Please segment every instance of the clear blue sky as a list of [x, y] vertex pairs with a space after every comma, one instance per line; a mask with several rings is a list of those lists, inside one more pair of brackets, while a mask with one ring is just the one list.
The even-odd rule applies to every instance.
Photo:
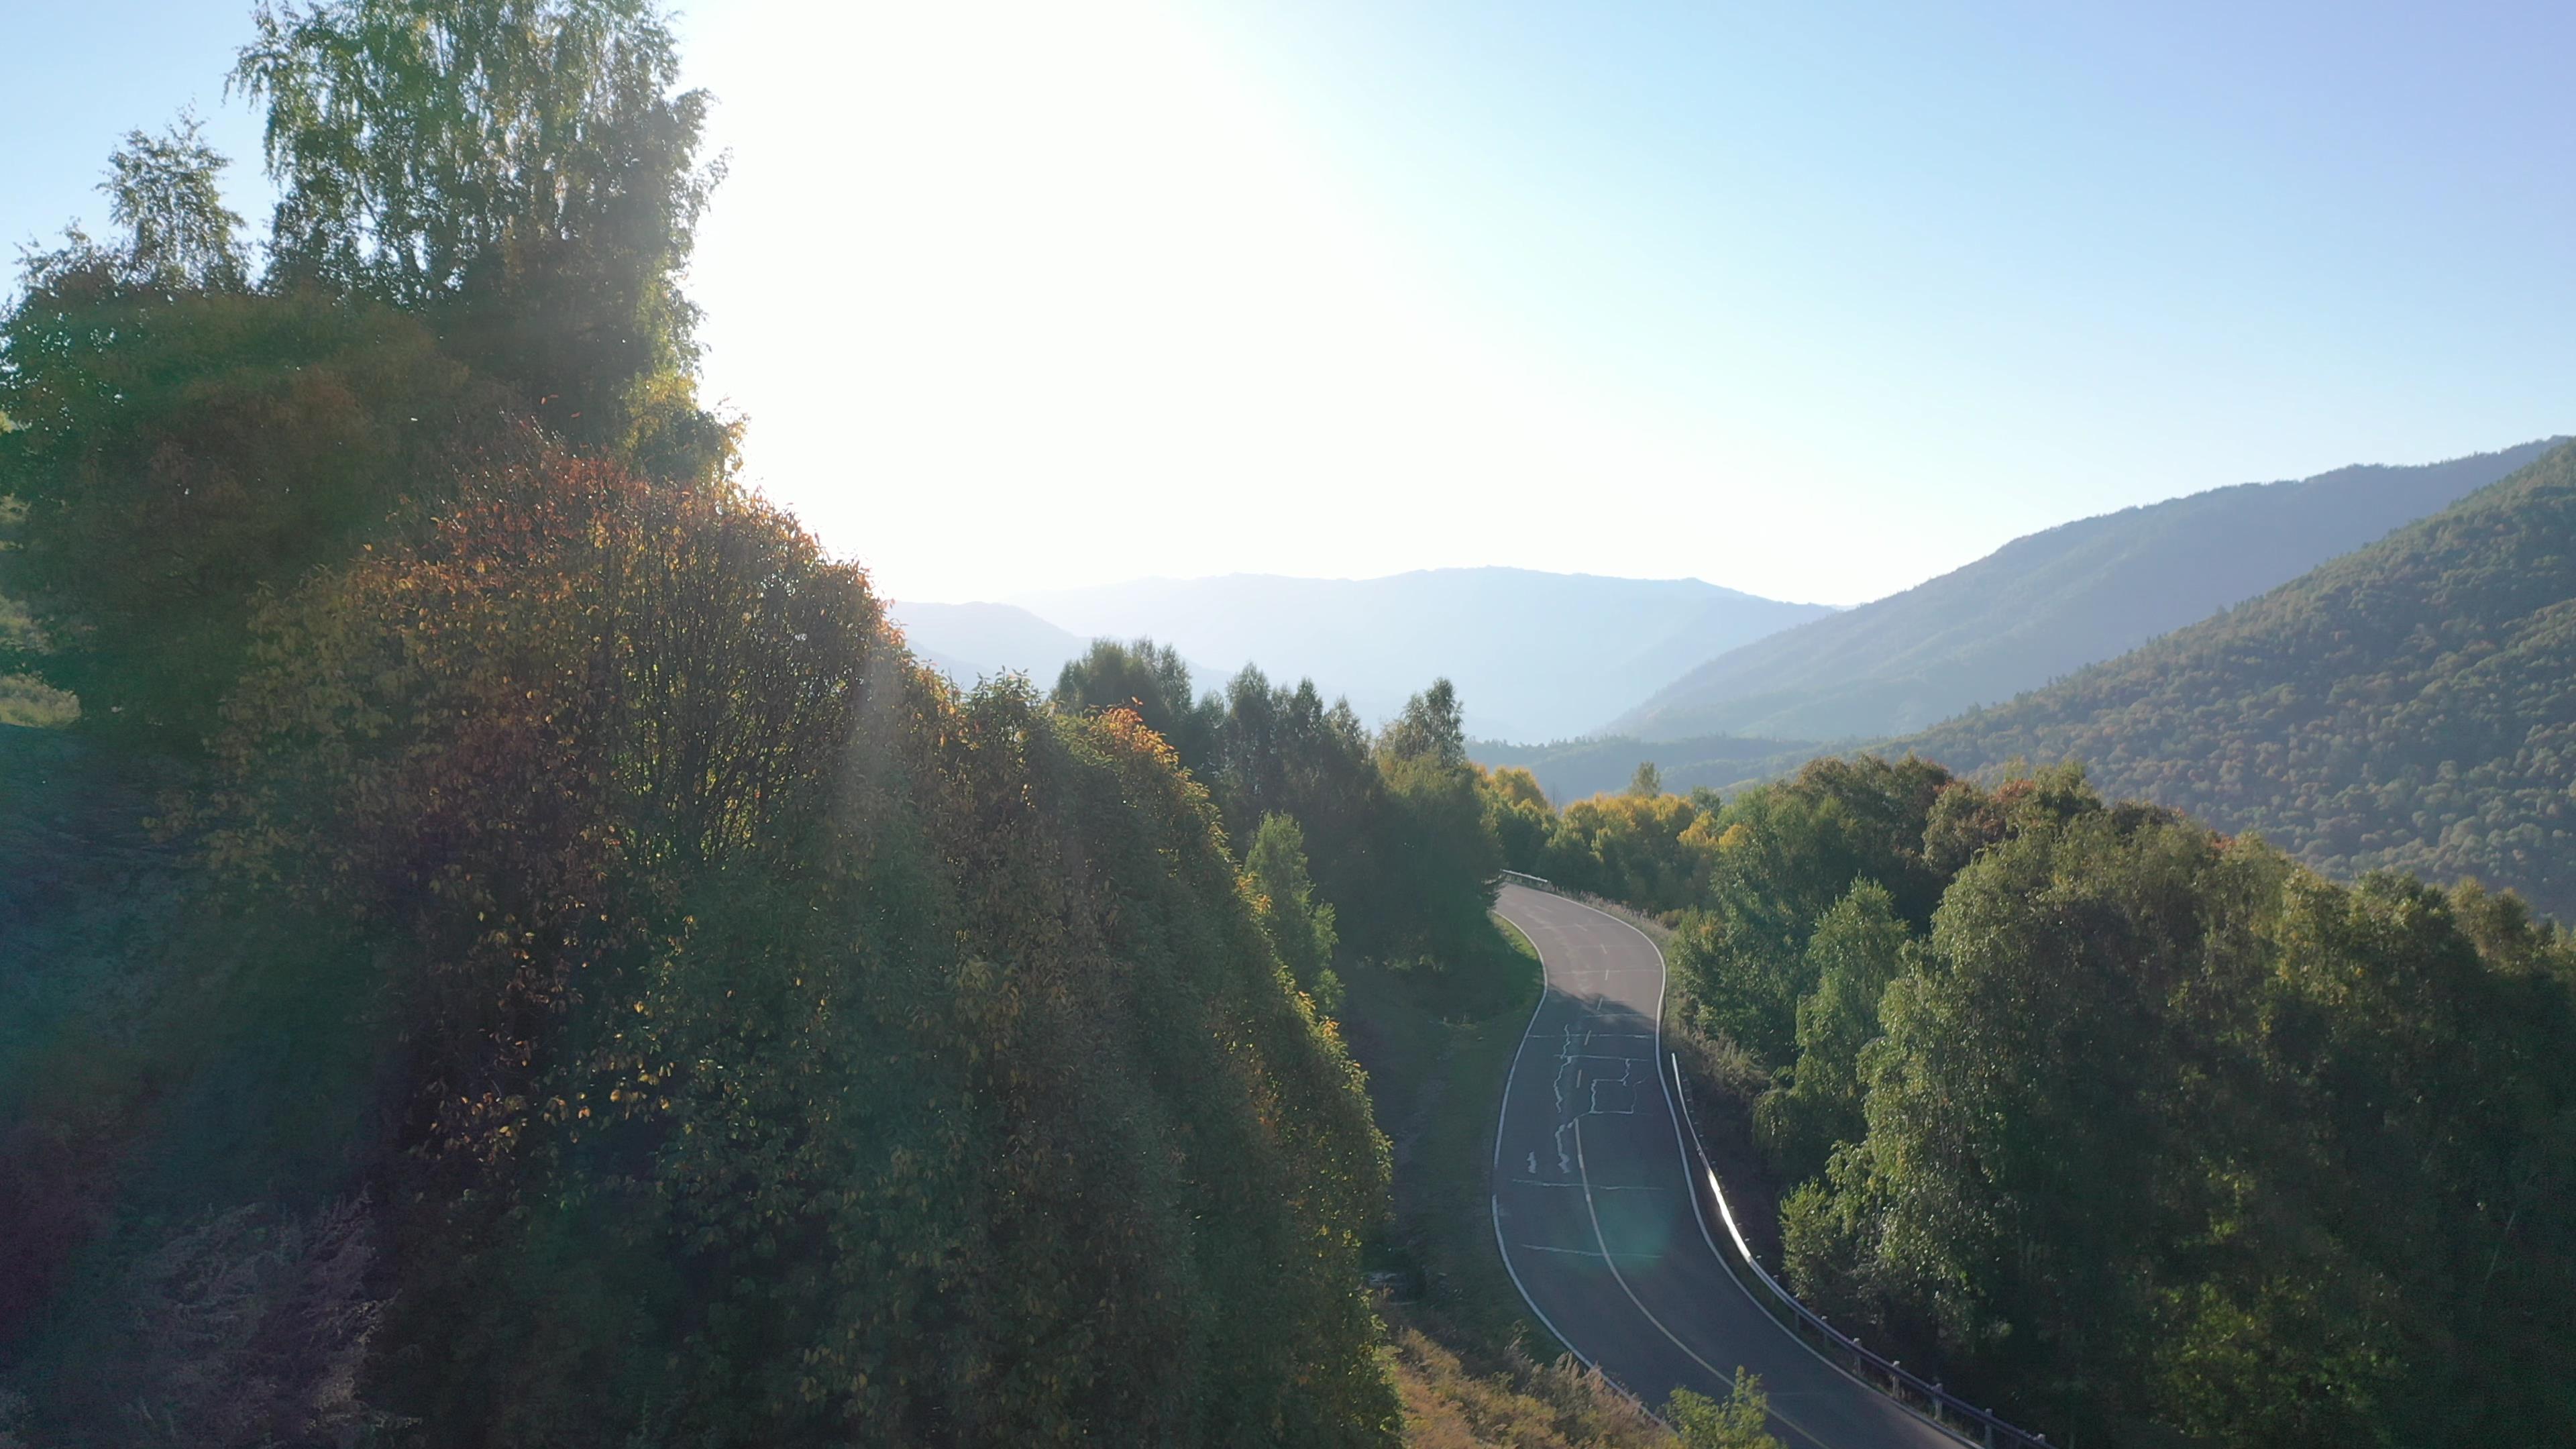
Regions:
[[[717, 141], [735, 153], [692, 284], [710, 310], [711, 383], [751, 417], [753, 474], [902, 597], [968, 598], [1155, 572], [1371, 573], [1470, 562], [1707, 579], [1776, 596], [1853, 603], [1957, 565], [2022, 532], [2136, 502], [2362, 461], [2419, 462], [2576, 429], [2576, 130], [2565, 99], [2576, 11], [2563, 5], [1603, 5], [1129, 3], [1064, 8], [709, 2], [683, 17], [693, 73], [720, 95]], [[11, 159], [0, 175], [0, 229], [13, 241], [99, 207], [89, 188], [117, 134], [198, 99], [225, 145], [252, 161], [254, 120], [217, 102], [246, 7], [198, 3], [16, 7], [0, 57]]]

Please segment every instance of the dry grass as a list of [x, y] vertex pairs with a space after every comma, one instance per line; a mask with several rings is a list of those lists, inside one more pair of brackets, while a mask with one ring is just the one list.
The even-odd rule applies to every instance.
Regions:
[[1403, 1403], [1406, 1444], [1414, 1449], [1675, 1449], [1679, 1441], [1635, 1402], [1568, 1356], [1542, 1366], [1513, 1345], [1500, 1372], [1476, 1374], [1455, 1353], [1390, 1309], [1390, 1367]]

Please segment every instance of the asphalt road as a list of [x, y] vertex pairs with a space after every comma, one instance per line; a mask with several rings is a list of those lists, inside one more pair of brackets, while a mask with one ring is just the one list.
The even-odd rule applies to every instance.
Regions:
[[1759, 1307], [1728, 1271], [1694, 1201], [1659, 1031], [1666, 967], [1652, 940], [1619, 918], [1562, 897], [1506, 884], [1496, 909], [1527, 934], [1542, 956], [1547, 987], [1513, 1063], [1504, 1094], [1493, 1174], [1493, 1219], [1504, 1260], [1533, 1310], [1570, 1349], [1651, 1405], [1659, 1406], [1676, 1386], [1723, 1399], [1739, 1366], [1759, 1376], [1770, 1399], [1773, 1433], [1793, 1449], [1956, 1449], [1960, 1443], [1824, 1362]]

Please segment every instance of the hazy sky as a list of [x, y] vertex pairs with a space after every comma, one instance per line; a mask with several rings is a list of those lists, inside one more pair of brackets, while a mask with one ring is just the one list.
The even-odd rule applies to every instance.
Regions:
[[[1356, 576], [1467, 563], [1703, 579], [1783, 598], [1855, 603], [1958, 565], [2025, 531], [2141, 501], [2359, 461], [2420, 462], [2576, 429], [2576, 126], [2564, 103], [2576, 8], [2451, 4], [1528, 5], [1407, 3], [803, 4], [701, 0], [681, 20], [693, 77], [719, 94], [715, 142], [733, 153], [695, 268], [713, 390], [749, 414], [751, 474], [900, 598], [965, 599], [1132, 576], [1257, 571]], [[246, 5], [11, 3], [0, 55], [0, 226], [12, 240], [101, 209], [90, 188], [116, 135], [197, 97], [242, 165], [244, 210], [263, 206], [252, 117], [219, 97]]]

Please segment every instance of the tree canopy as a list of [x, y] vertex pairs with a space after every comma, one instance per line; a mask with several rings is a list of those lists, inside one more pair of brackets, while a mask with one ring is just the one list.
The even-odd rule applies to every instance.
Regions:
[[[119, 238], [45, 253], [0, 325], [0, 460], [8, 659], [79, 694], [77, 725], [0, 733], [0, 936], [27, 947], [0, 987], [0, 1434], [53, 1443], [909, 1444], [996, 1442], [1385, 1444], [1400, 1424], [1359, 1254], [1385, 1210], [1389, 1162], [1358, 1073], [1328, 1018], [1340, 862], [1310, 872], [1304, 843], [1374, 830], [1385, 787], [1365, 731], [1314, 693], [1246, 683], [1229, 737], [1149, 727], [1135, 697], [1055, 709], [1015, 682], [962, 695], [905, 656], [866, 577], [732, 480], [726, 430], [695, 409], [681, 264], [708, 173], [693, 159], [705, 98], [676, 91], [668, 33], [650, 8], [607, 0], [350, 0], [262, 12], [238, 78], [270, 110], [269, 159], [284, 189], [267, 271], [250, 278], [195, 131], [131, 139], [110, 168]], [[1249, 782], [1224, 816], [1190, 765]]]

